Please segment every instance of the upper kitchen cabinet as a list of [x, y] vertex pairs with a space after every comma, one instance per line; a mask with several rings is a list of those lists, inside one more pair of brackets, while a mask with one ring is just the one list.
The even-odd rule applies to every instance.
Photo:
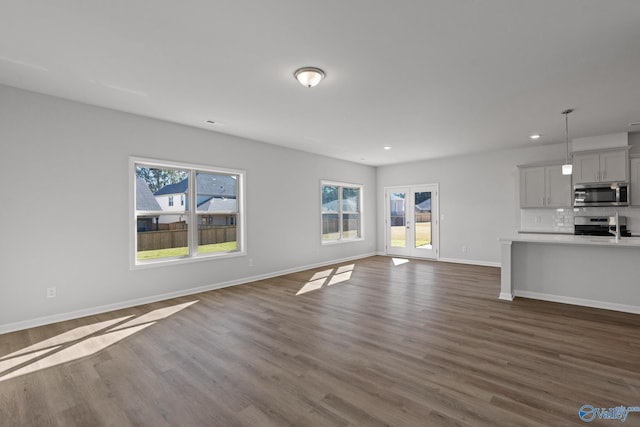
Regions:
[[552, 165], [548, 166], [520, 166], [520, 208], [567, 208], [572, 206], [571, 193], [571, 177], [562, 175], [562, 169], [561, 165]]
[[573, 184], [597, 183], [602, 182], [624, 182], [628, 181], [628, 148], [595, 151], [573, 152]]
[[630, 161], [630, 206], [640, 207], [640, 158], [632, 158]]

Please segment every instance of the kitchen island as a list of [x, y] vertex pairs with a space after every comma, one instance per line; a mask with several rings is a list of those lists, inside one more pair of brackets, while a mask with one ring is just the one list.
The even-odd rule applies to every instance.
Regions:
[[511, 301], [514, 297], [523, 297], [636, 313], [640, 313], [640, 237], [623, 237], [617, 243], [615, 238], [549, 234], [520, 234], [509, 238], [500, 238], [502, 253], [501, 291], [498, 298]]

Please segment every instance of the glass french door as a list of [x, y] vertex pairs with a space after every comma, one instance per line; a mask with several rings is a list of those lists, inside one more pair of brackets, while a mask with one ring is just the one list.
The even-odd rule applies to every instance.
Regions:
[[386, 254], [391, 255], [438, 259], [438, 184], [425, 185], [401, 187], [390, 187], [385, 189], [386, 221]]

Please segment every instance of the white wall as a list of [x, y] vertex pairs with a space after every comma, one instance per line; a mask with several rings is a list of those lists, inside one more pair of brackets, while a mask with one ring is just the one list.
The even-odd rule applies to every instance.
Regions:
[[[497, 238], [513, 235], [520, 227], [517, 165], [564, 159], [564, 144], [534, 145], [523, 148], [480, 153], [464, 156], [378, 167], [378, 202], [379, 222], [377, 243], [378, 251], [384, 253], [384, 219], [382, 215], [384, 211], [384, 187], [402, 185], [439, 183], [440, 199], [440, 214], [445, 216], [440, 222], [440, 258], [444, 260], [455, 260], [483, 264], [500, 265], [500, 247]], [[462, 246], [467, 246], [468, 252], [462, 252]]]
[[[65, 318], [65, 313], [89, 313], [96, 307], [105, 308], [202, 287], [353, 257], [359, 257], [376, 251], [376, 172], [373, 168], [198, 129], [86, 105], [0, 85], [0, 193], [9, 200], [0, 210], [2, 233], [0, 240], [0, 332]], [[246, 170], [248, 256], [131, 271], [129, 267], [129, 223], [128, 162], [131, 155]], [[320, 211], [319, 182], [321, 178], [365, 185], [365, 241], [323, 247], [320, 242]], [[46, 299], [46, 287], [57, 287], [57, 298]]]

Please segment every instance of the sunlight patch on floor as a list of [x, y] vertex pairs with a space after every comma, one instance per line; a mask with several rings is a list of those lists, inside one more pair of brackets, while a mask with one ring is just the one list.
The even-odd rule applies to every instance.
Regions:
[[311, 277], [310, 282], [313, 281], [326, 278], [332, 274], [333, 270], [334, 269], [329, 269], [319, 272], [317, 272]]
[[297, 295], [303, 294], [314, 290], [320, 289], [324, 284], [326, 280], [326, 278], [322, 278], [320, 279], [314, 280], [306, 283], [296, 294]]
[[131, 320], [110, 330], [113, 331], [131, 327], [146, 323], [157, 321], [168, 317], [199, 301], [193, 301], [186, 303], [177, 305], [159, 309], [155, 310]]
[[61, 346], [56, 346], [45, 350], [37, 351], [33, 353], [25, 355], [14, 357], [13, 358], [0, 361], [0, 372], [3, 372], [23, 364], [31, 360], [57, 349]]
[[347, 271], [347, 272], [336, 274], [330, 278], [328, 285], [329, 286], [349, 280], [351, 277], [352, 272], [351, 271]]
[[[150, 326], [198, 302], [196, 300], [187, 303], [179, 304], [155, 310], [136, 317], [132, 315], [79, 327], [27, 347], [0, 358], [0, 375], [0, 382], [93, 355]], [[116, 324], [127, 321], [119, 325]], [[113, 325], [118, 325], [110, 329]]]
[[8, 380], [12, 378], [55, 366], [95, 354], [113, 344], [155, 323], [151, 323], [113, 332], [109, 332], [105, 334], [89, 338], [71, 346], [65, 348], [55, 353], [12, 372], [4, 376], [0, 377], [0, 381]]
[[130, 318], [131, 316], [126, 316], [120, 318], [79, 327], [40, 342], [0, 358], [2, 360], [15, 357], [20, 355], [47, 348], [57, 346], [81, 339], [94, 333]]
[[334, 269], [330, 269], [315, 273], [311, 278], [295, 295], [299, 295], [320, 289], [326, 286], [330, 286], [335, 284], [344, 282], [350, 280], [352, 273], [355, 268], [355, 264], [351, 264], [338, 267]]
[[409, 262], [409, 260], [408, 259], [398, 258], [392, 258], [392, 261], [395, 267], [396, 266], [401, 265]]

